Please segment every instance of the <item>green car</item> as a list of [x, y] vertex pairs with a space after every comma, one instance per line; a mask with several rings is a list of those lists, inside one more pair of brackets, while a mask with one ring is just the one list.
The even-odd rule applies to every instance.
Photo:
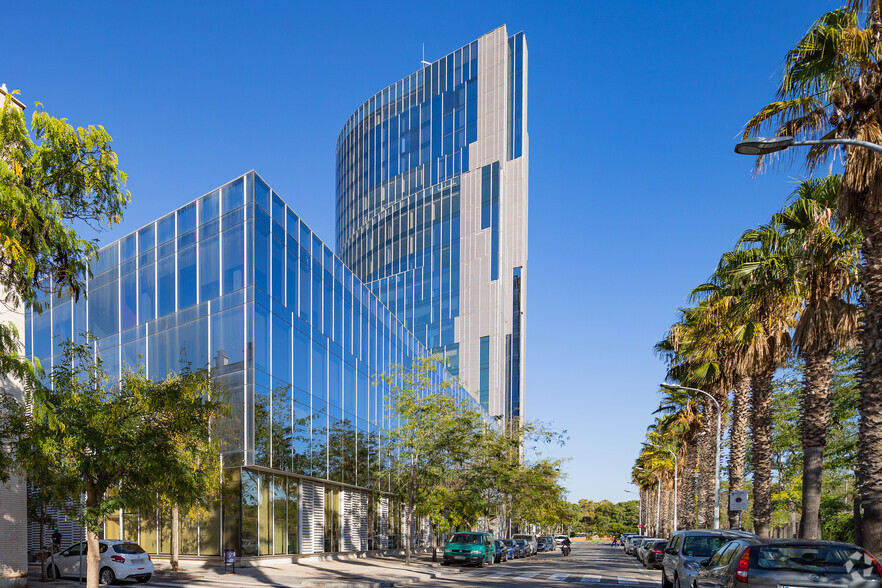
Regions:
[[452, 563], [471, 564], [481, 567], [494, 563], [495, 549], [492, 534], [480, 532], [461, 532], [453, 535], [445, 545], [443, 557], [443, 564], [447, 565]]

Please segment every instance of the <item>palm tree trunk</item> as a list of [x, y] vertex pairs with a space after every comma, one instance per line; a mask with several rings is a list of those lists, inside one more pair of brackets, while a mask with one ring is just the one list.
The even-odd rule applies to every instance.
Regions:
[[882, 554], [882, 461], [879, 457], [882, 453], [882, 211], [871, 205], [865, 205], [861, 217], [861, 222], [864, 239], [861, 252], [863, 264], [862, 281], [863, 322], [860, 335], [861, 355], [859, 386], [860, 393], [859, 462], [859, 483], [861, 504], [863, 512], [863, 546], [873, 554]]
[[822, 352], [805, 354], [805, 380], [802, 401], [802, 442], [804, 455], [803, 474], [802, 511], [799, 536], [806, 539], [821, 539], [819, 516], [822, 484], [822, 460], [831, 412], [830, 389], [833, 373], [833, 350], [827, 350]]
[[698, 436], [694, 436], [684, 446], [686, 451], [682, 476], [678, 481], [678, 524], [679, 528], [692, 529], [695, 525], [696, 493], [696, 479], [695, 475], [697, 470], [699, 444]]
[[[729, 492], [744, 490], [744, 478], [747, 444], [747, 432], [750, 415], [750, 378], [745, 376], [736, 376], [734, 385], [729, 442], [728, 474], [729, 478]], [[729, 511], [729, 527], [736, 527], [739, 523], [739, 511]]]
[[712, 402], [703, 396], [702, 407], [701, 428], [703, 432], [699, 445], [698, 468], [699, 472], [698, 485], [698, 502], [696, 528], [709, 528], [713, 520], [714, 481], [715, 461], [715, 432], [716, 412]]
[[771, 440], [772, 424], [771, 411], [773, 367], [751, 378], [752, 396], [753, 480], [754, 501], [753, 514], [754, 532], [760, 537], [769, 537], [771, 517], [771, 476], [772, 454]]

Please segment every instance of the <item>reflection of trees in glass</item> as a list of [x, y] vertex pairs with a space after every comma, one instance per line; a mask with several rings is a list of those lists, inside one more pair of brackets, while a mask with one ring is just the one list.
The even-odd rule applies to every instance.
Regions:
[[[278, 386], [270, 393], [259, 386], [254, 396], [254, 459], [256, 464], [310, 476], [312, 470], [309, 466], [310, 460], [310, 434], [312, 418], [308, 407], [303, 407], [293, 402], [291, 395], [291, 385]], [[324, 430], [315, 429], [320, 439], [325, 439]]]
[[375, 487], [375, 481], [381, 476], [377, 435], [367, 431], [359, 430], [349, 418], [341, 420], [331, 417], [331, 424], [327, 430], [316, 430], [316, 434], [313, 438], [316, 455], [321, 456], [328, 455], [328, 479], [335, 481], [371, 488]]
[[261, 465], [302, 474], [309, 474], [311, 417], [309, 410], [292, 403], [291, 384], [277, 386], [270, 394], [258, 386], [254, 401], [255, 448], [255, 463]]

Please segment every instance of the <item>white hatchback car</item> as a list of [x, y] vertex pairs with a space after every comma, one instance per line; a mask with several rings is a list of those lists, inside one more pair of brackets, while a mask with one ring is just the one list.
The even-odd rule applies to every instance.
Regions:
[[[119, 540], [99, 540], [100, 565], [99, 572], [99, 580], [101, 584], [110, 584], [119, 579], [134, 579], [141, 583], [146, 582], [150, 579], [154, 571], [154, 567], [150, 557], [137, 543]], [[58, 553], [51, 556], [47, 562], [47, 573], [50, 578], [79, 577], [85, 578], [87, 543], [77, 543]]]

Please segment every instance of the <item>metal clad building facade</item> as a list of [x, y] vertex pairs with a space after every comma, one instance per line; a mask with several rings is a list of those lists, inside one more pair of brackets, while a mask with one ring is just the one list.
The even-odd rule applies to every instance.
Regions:
[[450, 370], [462, 377], [467, 388], [491, 415], [502, 415], [509, 421], [520, 419], [525, 408], [524, 385], [528, 183], [527, 86], [527, 48], [523, 32], [509, 36], [504, 25], [377, 93], [356, 110], [344, 126], [337, 143], [337, 251], [343, 260], [426, 347], [447, 356]]

